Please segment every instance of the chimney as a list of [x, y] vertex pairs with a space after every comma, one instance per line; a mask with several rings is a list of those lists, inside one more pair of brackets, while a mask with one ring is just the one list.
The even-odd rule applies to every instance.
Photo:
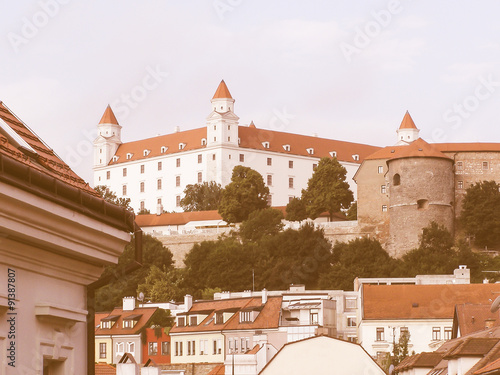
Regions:
[[184, 301], [185, 310], [188, 311], [191, 309], [193, 302], [193, 298], [190, 294], [186, 295], [185, 294]]
[[123, 311], [133, 311], [135, 308], [136, 307], [135, 302], [135, 297], [123, 297], [122, 302], [123, 300]]
[[159, 204], [157, 204], [157, 210], [156, 215], [158, 216], [162, 214], [163, 212], [163, 207], [161, 203]]
[[180, 132], [180, 127], [179, 126], [175, 126], [174, 131], [176, 133]]
[[268, 299], [268, 293], [267, 289], [264, 288], [262, 291], [262, 304], [266, 304]]

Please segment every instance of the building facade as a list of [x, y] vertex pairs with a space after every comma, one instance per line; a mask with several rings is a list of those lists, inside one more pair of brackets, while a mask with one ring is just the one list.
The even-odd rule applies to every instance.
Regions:
[[259, 172], [270, 190], [270, 205], [275, 206], [285, 206], [291, 198], [300, 196], [321, 157], [336, 157], [347, 170], [347, 179], [354, 194], [357, 189], [352, 178], [364, 158], [380, 148], [374, 146], [281, 132], [257, 128], [252, 122], [247, 126], [240, 125], [234, 107], [235, 102], [223, 80], [211, 100], [211, 111], [204, 127], [127, 143], [121, 143], [121, 128], [109, 105], [98, 125], [98, 136], [94, 143], [94, 184], [107, 186], [120, 197], [130, 198], [134, 210], [146, 209], [153, 213], [158, 210], [181, 211], [180, 203], [185, 187], [190, 184], [214, 181], [224, 186], [229, 183], [234, 166], [239, 165], [251, 167]]

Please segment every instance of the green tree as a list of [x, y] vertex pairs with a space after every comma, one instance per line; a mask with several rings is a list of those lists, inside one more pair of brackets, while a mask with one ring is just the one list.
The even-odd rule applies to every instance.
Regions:
[[352, 240], [347, 243], [343, 242], [338, 242], [334, 245], [328, 271], [321, 275], [319, 285], [323, 289], [330, 289], [353, 290], [353, 282], [356, 277], [388, 277], [393, 276], [394, 271], [397, 267], [398, 261], [390, 257], [377, 240], [365, 237]]
[[104, 311], [111, 310], [115, 307], [121, 305], [122, 298], [126, 296], [136, 296], [138, 285], [144, 283], [146, 278], [150, 271], [150, 268], [154, 265], [161, 269], [167, 270], [173, 268], [172, 254], [168, 248], [164, 247], [160, 241], [149, 235], [143, 233], [143, 252], [142, 267], [130, 273], [124, 273], [127, 266], [133, 263], [135, 256], [135, 243], [134, 239], [126, 246], [116, 265], [106, 267], [103, 273], [103, 276], [113, 275], [114, 281], [96, 291], [96, 311]]
[[142, 208], [144, 209], [139, 210], [137, 213], [137, 215], [144, 215], [151, 214], [150, 210], [148, 209]]
[[392, 363], [395, 367], [404, 360], [409, 354], [409, 350], [408, 346], [410, 338], [410, 334], [409, 331], [402, 331], [399, 338], [398, 342], [393, 345], [392, 359]]
[[466, 194], [463, 200], [461, 216], [461, 222], [467, 234], [475, 236], [474, 243], [479, 246], [486, 246], [494, 248], [498, 247], [500, 240], [500, 196], [499, 185], [494, 181], [483, 181], [473, 185], [466, 190]]
[[218, 210], [222, 195], [222, 189], [221, 185], [212, 181], [210, 182], [204, 182], [200, 184], [193, 184], [187, 185], [184, 191], [184, 198], [181, 199], [180, 204], [184, 211], [195, 211]]
[[357, 220], [357, 200], [350, 205], [350, 206], [346, 214], [347, 219], [350, 220]]
[[296, 197], [295, 197], [287, 204], [286, 209], [286, 219], [290, 221], [301, 221], [306, 219], [307, 218], [307, 214], [306, 207], [304, 203], [300, 198]]
[[231, 181], [224, 189], [218, 211], [224, 220], [229, 223], [234, 223], [241, 222], [247, 219], [250, 213], [256, 210], [268, 207], [267, 201], [269, 193], [269, 189], [264, 183], [262, 176], [256, 171], [250, 168], [238, 165], [233, 169]]
[[306, 207], [308, 217], [314, 219], [319, 216], [322, 212], [328, 212], [332, 221], [333, 215], [343, 209], [348, 209], [354, 198], [352, 193], [349, 189], [349, 185], [346, 181], [346, 169], [340, 164], [336, 158], [331, 158], [325, 157], [320, 159], [318, 166], [310, 179], [309, 178], [307, 189], [302, 190], [302, 199]]
[[100, 194], [101, 197], [105, 200], [111, 203], [124, 207], [128, 209], [132, 209], [130, 205], [130, 198], [118, 198], [117, 195], [106, 186], [104, 185], [98, 185], [94, 187], [95, 191]]
[[247, 220], [243, 221], [239, 229], [239, 233], [242, 239], [252, 241], [256, 241], [267, 235], [275, 235], [283, 229], [282, 221], [284, 217], [281, 211], [271, 208], [266, 208], [254, 211], [249, 215]]
[[153, 302], [162, 302], [174, 300], [182, 300], [183, 297], [187, 292], [184, 287], [184, 274], [183, 269], [168, 268], [164, 267], [161, 269], [155, 265], [151, 265], [149, 272], [145, 278], [144, 282], [138, 285], [137, 293], [143, 292], [147, 300]]

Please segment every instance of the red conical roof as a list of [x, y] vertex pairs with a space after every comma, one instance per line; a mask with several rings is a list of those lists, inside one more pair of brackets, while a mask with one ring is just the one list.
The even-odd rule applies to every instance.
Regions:
[[108, 105], [99, 123], [100, 124], [112, 124], [119, 125], [117, 120], [110, 106], [111, 105]]
[[227, 98], [232, 99], [232, 97], [228, 89], [226, 84], [225, 84], [224, 80], [222, 80], [217, 89], [212, 99], [214, 99]]
[[410, 115], [408, 111], [407, 111], [405, 115], [399, 128], [400, 129], [417, 129], [413, 120]]

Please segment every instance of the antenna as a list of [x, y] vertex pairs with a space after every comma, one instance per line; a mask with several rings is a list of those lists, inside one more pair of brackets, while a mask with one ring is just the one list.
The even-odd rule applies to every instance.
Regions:
[[143, 292], [140, 292], [138, 296], [137, 300], [143, 302], [145, 297]]
[[499, 310], [500, 306], [500, 296], [498, 296], [493, 302], [491, 306], [490, 311], [493, 313]]

